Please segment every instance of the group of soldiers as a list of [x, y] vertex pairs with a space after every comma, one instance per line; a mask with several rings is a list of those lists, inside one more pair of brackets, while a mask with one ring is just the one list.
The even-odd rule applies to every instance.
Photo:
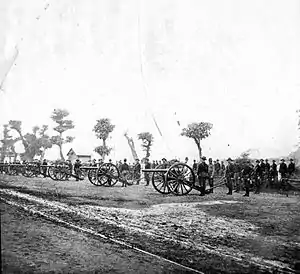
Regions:
[[273, 188], [275, 187], [284, 188], [289, 177], [293, 176], [296, 170], [294, 160], [290, 159], [288, 166], [282, 158], [278, 167], [276, 160], [273, 160], [271, 165], [267, 159], [256, 160], [254, 164], [251, 160], [237, 161], [239, 160], [234, 161], [230, 158], [227, 159], [227, 164], [223, 173], [223, 168], [217, 169], [215, 164], [210, 157], [207, 165], [206, 161], [206, 157], [202, 157], [201, 162], [197, 165], [194, 160], [193, 170], [197, 170], [197, 174], [201, 191], [201, 196], [205, 195], [206, 191], [206, 183], [208, 182], [210, 188], [209, 192], [212, 193], [214, 186], [214, 180], [217, 176], [217, 171], [226, 181], [226, 186], [228, 187], [228, 191], [227, 195], [232, 195], [234, 189], [235, 187], [235, 192], [239, 192], [243, 187], [245, 190], [244, 196], [248, 197], [250, 193], [250, 189], [253, 188], [255, 194], [259, 194], [263, 183], [267, 187]]

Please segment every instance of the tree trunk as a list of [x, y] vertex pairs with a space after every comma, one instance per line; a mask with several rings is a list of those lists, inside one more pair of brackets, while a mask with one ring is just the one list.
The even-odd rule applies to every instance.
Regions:
[[134, 143], [132, 138], [128, 137], [129, 136], [125, 133], [124, 135], [126, 138], [132, 154], [134, 160], [138, 158], [138, 156], [134, 146]]
[[[102, 156], [101, 154], [101, 156], [104, 163], [105, 159], [106, 156], [104, 152]], [[106, 147], [106, 140], [103, 139], [102, 142], [103, 140], [103, 147], [107, 148]]]
[[199, 155], [199, 160], [201, 160], [202, 154], [202, 149], [200, 145], [200, 141], [196, 139], [194, 139], [195, 142], [197, 146]]
[[63, 144], [62, 139], [62, 133], [60, 133], [60, 139], [59, 148], [61, 160], [65, 161], [65, 159], [62, 152], [62, 142]]
[[61, 160], [65, 161], [62, 151], [62, 145], [59, 145], [60, 156]]

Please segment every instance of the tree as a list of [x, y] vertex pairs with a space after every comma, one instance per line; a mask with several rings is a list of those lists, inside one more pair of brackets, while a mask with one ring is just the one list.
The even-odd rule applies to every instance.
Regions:
[[69, 113], [67, 110], [61, 109], [54, 109], [53, 114], [52, 112], [51, 118], [56, 124], [57, 122], [57, 126], [53, 128], [55, 131], [59, 133], [60, 134], [51, 137], [51, 143], [58, 146], [59, 148], [60, 156], [62, 161], [66, 160], [65, 159], [62, 152], [62, 148], [63, 144], [70, 143], [75, 139], [75, 137], [69, 136], [63, 137], [63, 133], [66, 131], [75, 127], [72, 120], [69, 120], [65, 119], [68, 115], [69, 117]]
[[151, 145], [152, 147], [154, 139], [152, 134], [148, 132], [143, 132], [139, 134], [138, 135], [138, 139], [141, 140], [142, 140], [142, 150], [146, 152], [146, 156], [144, 157], [148, 158], [150, 155]]
[[94, 150], [96, 152], [100, 155], [103, 160], [105, 159], [105, 156], [109, 155], [112, 149], [107, 146], [106, 142], [108, 138], [110, 133], [114, 130], [115, 126], [116, 125], [111, 124], [111, 123], [110, 119], [106, 118], [102, 118], [102, 119], [97, 120], [97, 122], [93, 129], [97, 138], [101, 140], [102, 140], [102, 145], [96, 147]]
[[2, 143], [1, 150], [0, 149], [1, 153], [0, 161], [3, 162], [5, 158], [8, 154], [13, 153], [14, 157], [14, 161], [16, 161], [17, 154], [15, 150], [15, 143], [21, 139], [19, 138], [12, 138], [12, 137], [9, 133], [9, 125], [7, 124], [6, 123], [3, 127], [3, 139], [1, 140], [0, 141]]
[[201, 122], [199, 123], [192, 123], [187, 126], [187, 128], [184, 128], [181, 133], [182, 136], [185, 136], [194, 140], [197, 146], [199, 154], [200, 159], [202, 156], [201, 140], [202, 140], [210, 136], [210, 130], [212, 129], [213, 125], [213, 124], [206, 122]]
[[133, 157], [133, 159], [137, 159], [138, 158], [137, 151], [136, 153], [134, 142], [132, 138], [128, 136], [128, 133], [126, 132], [125, 131], [124, 135], [127, 140], [129, 146]]
[[[24, 147], [25, 152], [21, 154], [21, 157], [29, 161], [33, 160], [35, 156], [41, 156], [42, 159], [45, 153], [45, 150], [52, 147], [52, 145], [51, 141], [49, 137], [45, 132], [47, 131], [48, 127], [47, 125], [43, 125], [42, 128], [38, 127], [39, 126], [34, 126], [32, 130], [32, 133], [27, 133], [23, 136], [21, 125], [22, 127], [22, 121], [12, 120], [9, 123], [10, 127], [15, 130], [19, 134], [19, 138], [15, 139], [15, 142], [21, 140]], [[15, 153], [16, 158], [16, 154], [13, 148], [12, 152]]]

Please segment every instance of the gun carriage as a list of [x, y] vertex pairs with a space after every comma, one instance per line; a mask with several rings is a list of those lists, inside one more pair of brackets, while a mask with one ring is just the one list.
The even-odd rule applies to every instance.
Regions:
[[[152, 173], [152, 184], [156, 191], [162, 194], [173, 194], [179, 196], [187, 195], [189, 193], [193, 190], [201, 191], [201, 187], [196, 184], [196, 176], [192, 168], [185, 163], [175, 162], [167, 162], [169, 163], [159, 165], [154, 169], [142, 169], [142, 172], [147, 173]], [[213, 188], [215, 188], [226, 184], [226, 181], [224, 177], [222, 177]], [[206, 193], [210, 193], [207, 190]]]

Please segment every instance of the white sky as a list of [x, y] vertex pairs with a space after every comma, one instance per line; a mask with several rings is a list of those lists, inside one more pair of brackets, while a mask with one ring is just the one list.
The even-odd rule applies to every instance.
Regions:
[[[154, 158], [169, 157], [194, 158], [198, 155], [194, 141], [178, 136], [181, 130], [176, 121], [178, 117], [183, 127], [190, 122], [207, 121], [215, 124], [210, 137], [202, 142], [204, 155], [215, 158], [233, 157], [250, 148], [259, 150], [257, 157], [268, 157], [285, 155], [295, 149], [298, 138], [296, 109], [300, 107], [300, 0], [258, 0], [205, 1], [197, 0], [84, 0], [0, 0], [0, 79], [1, 81], [17, 46], [19, 50], [19, 55], [4, 84], [4, 92], [0, 91], [0, 127], [12, 118], [22, 120], [24, 131], [28, 131], [35, 125], [48, 124], [53, 126], [49, 117], [54, 108], [64, 108], [69, 110], [76, 126], [69, 134], [76, 137], [73, 143], [65, 146], [64, 152], [73, 147], [76, 152], [91, 153], [98, 143], [92, 130], [97, 118], [109, 117], [116, 126], [109, 143], [114, 149], [111, 159], [131, 158], [131, 154], [123, 133], [126, 129], [134, 139], [139, 155], [143, 156], [136, 134], [143, 131], [151, 131], [156, 139], [152, 152]], [[165, 138], [160, 137], [151, 117], [153, 112]], [[59, 154], [56, 148], [47, 153], [46, 158], [57, 158]], [[141, 74], [141, 59], [144, 70], [144, 79]]]

